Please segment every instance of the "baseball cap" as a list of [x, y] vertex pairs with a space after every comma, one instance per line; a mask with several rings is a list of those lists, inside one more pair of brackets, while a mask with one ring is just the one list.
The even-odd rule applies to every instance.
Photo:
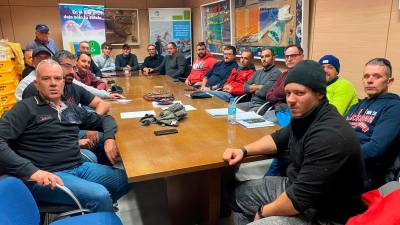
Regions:
[[49, 27], [47, 25], [43, 24], [37, 24], [35, 29], [37, 30], [35, 31], [49, 31]]
[[52, 55], [51, 52], [46, 48], [41, 46], [36, 48], [35, 48], [32, 53], [32, 57], [34, 57], [40, 53], [44, 52], [50, 55], [50, 56]]

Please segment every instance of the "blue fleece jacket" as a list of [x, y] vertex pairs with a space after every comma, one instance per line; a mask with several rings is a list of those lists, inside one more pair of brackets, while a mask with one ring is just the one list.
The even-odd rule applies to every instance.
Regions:
[[212, 69], [207, 72], [205, 76], [207, 79], [206, 87], [211, 87], [217, 85], [218, 87], [222, 87], [224, 85], [228, 78], [233, 68], [238, 68], [238, 64], [234, 61], [230, 62], [227, 62], [221, 61], [216, 63]]
[[400, 110], [400, 98], [398, 95], [391, 93], [386, 93], [370, 99], [366, 98], [351, 107], [345, 117], [348, 122], [354, 129], [360, 142], [366, 164], [367, 176], [379, 177], [383, 177], [387, 170], [393, 163], [395, 157], [399, 151], [400, 135], [400, 118], [399, 114]]

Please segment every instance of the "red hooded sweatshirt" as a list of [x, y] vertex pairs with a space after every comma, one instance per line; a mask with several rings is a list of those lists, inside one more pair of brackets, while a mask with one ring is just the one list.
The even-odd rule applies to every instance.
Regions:
[[206, 55], [202, 58], [198, 57], [193, 63], [191, 72], [188, 77], [189, 80], [191, 84], [195, 84], [196, 82], [200, 82], [203, 80], [204, 76], [214, 65], [217, 61], [212, 55], [211, 53], [207, 52], [206, 51]]
[[254, 75], [255, 69], [254, 65], [253, 64], [248, 67], [250, 68], [241, 68], [241, 67], [238, 69], [234, 68], [229, 76], [227, 82], [223, 85], [231, 85], [232, 87], [230, 94], [237, 96], [243, 95], [244, 93], [244, 85], [247, 81], [249, 79]]

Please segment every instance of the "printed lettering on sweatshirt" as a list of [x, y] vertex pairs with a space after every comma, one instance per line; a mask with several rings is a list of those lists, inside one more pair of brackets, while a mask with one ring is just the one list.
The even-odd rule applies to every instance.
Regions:
[[374, 120], [376, 116], [377, 112], [378, 111], [360, 109], [358, 112], [359, 113], [354, 113], [347, 116], [346, 117], [346, 122], [347, 120], [354, 130], [355, 129], [358, 127], [362, 130], [361, 131], [365, 133], [368, 132], [369, 128], [369, 124], [371, 124]]

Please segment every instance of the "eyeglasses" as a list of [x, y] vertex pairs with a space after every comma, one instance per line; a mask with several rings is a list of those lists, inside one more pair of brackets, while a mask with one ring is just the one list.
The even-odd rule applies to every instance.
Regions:
[[72, 70], [77, 71], [77, 67], [72, 65], [73, 64], [65, 63], [64, 64], [60, 64], [60, 66], [61, 66], [68, 69], [74, 69]]
[[285, 59], [289, 59], [298, 57], [299, 56], [303, 54], [297, 53], [299, 54], [285, 55]]
[[108, 50], [112, 50], [112, 47], [104, 47], [104, 49]]

